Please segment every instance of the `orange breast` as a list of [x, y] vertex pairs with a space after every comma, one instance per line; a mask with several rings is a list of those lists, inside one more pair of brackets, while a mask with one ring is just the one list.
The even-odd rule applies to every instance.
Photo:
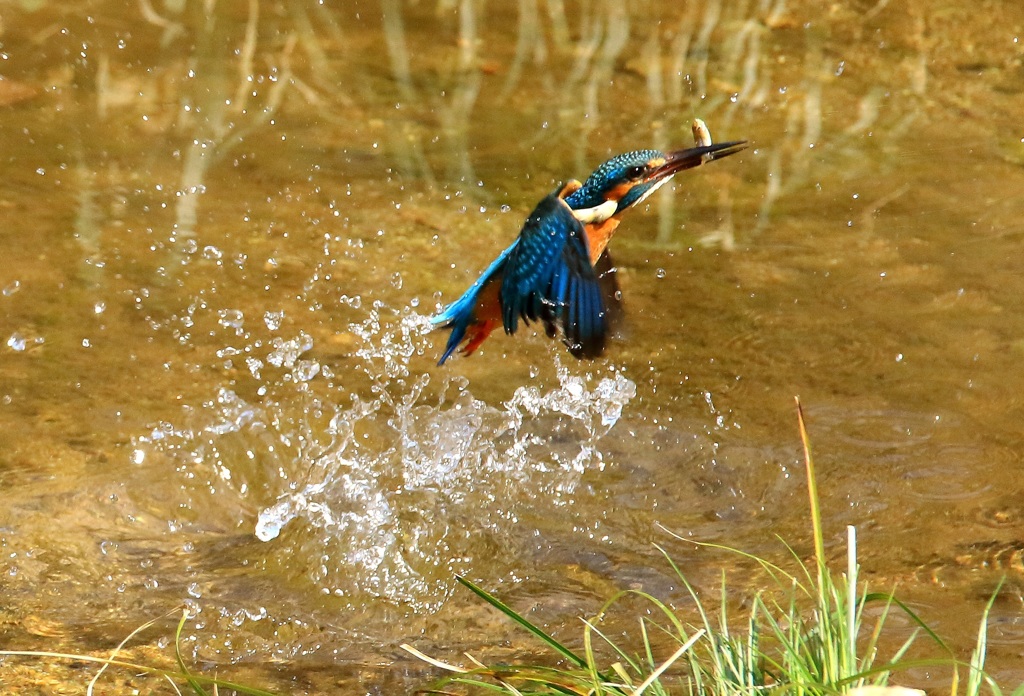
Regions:
[[593, 224], [588, 224], [585, 228], [589, 243], [590, 259], [591, 265], [595, 265], [607, 246], [619, 223], [618, 219], [612, 217], [601, 223]]

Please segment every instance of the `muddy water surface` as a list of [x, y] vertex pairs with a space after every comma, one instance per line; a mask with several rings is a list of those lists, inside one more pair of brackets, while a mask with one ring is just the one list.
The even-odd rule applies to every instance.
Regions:
[[[679, 586], [653, 544], [665, 544], [698, 586], [717, 587], [723, 567], [740, 595], [760, 585], [732, 559], [688, 548], [658, 528], [783, 559], [778, 535], [806, 553], [810, 535], [792, 397], [801, 396], [814, 440], [832, 552], [840, 558], [845, 524], [859, 527], [863, 570], [882, 590], [893, 585], [952, 643], [970, 645], [983, 604], [1005, 570], [1009, 583], [992, 615], [991, 667], [1009, 687], [1019, 683], [1024, 620], [1021, 571], [1024, 384], [1024, 282], [1019, 263], [1024, 224], [1024, 6], [1004, 1], [961, 9], [928, 3], [753, 3], [437, 2], [18, 3], [0, 14], [0, 137], [3, 167], [0, 284], [0, 578], [4, 648], [108, 651], [137, 626], [186, 604], [194, 614], [182, 646], [198, 664], [291, 693], [404, 693], [435, 674], [396, 650], [402, 641], [443, 657], [528, 655], [535, 646], [454, 585], [455, 572], [474, 578], [571, 642], [580, 623], [618, 589], [636, 586], [685, 606]], [[583, 177], [609, 155], [634, 148], [687, 146], [693, 117], [704, 118], [717, 140], [749, 139], [750, 150], [677, 178], [629, 217], [613, 243], [630, 318], [604, 359], [580, 364], [539, 335], [494, 336], [477, 355], [435, 367], [446, 336], [428, 332], [425, 318], [458, 295], [513, 237], [532, 206], [561, 180]], [[67, 678], [72, 689], [86, 677], [5, 662], [0, 684]], [[167, 619], [135, 640], [138, 660], [164, 648], [174, 623]]]

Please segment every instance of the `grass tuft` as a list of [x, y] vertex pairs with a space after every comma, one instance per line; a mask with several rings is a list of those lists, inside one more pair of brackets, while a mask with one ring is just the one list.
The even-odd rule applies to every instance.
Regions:
[[[760, 557], [720, 545], [691, 541], [666, 530], [677, 539], [725, 552], [763, 567], [774, 586], [756, 594], [742, 620], [733, 615], [724, 573], [717, 607], [708, 607], [664, 548], [656, 545], [695, 603], [695, 615], [685, 620], [655, 596], [636, 590], [622, 591], [610, 599], [595, 617], [584, 622], [582, 655], [576, 653], [495, 597], [463, 577], [457, 580], [486, 602], [536, 637], [562, 661], [560, 666], [483, 664], [471, 657], [473, 668], [460, 667], [429, 658], [407, 644], [401, 647], [434, 666], [452, 673], [421, 693], [446, 694], [452, 685], [476, 693], [524, 695], [572, 694], [598, 696], [683, 693], [693, 696], [759, 696], [770, 693], [788, 696], [912, 696], [924, 692], [892, 685], [894, 677], [912, 668], [943, 667], [951, 670], [951, 696], [960, 696], [959, 670], [966, 666], [968, 673], [963, 696], [980, 696], [986, 686], [993, 696], [1004, 696], [984, 670], [987, 622], [995, 594], [984, 611], [973, 656], [968, 664], [958, 662], [950, 648], [911, 609], [891, 593], [870, 592], [858, 582], [856, 530], [849, 526], [845, 574], [831, 571], [826, 561], [816, 474], [803, 411], [797, 399], [797, 419], [806, 468], [814, 557], [809, 563], [787, 546], [795, 568], [792, 573]], [[627, 597], [641, 598], [651, 610], [639, 614], [635, 651], [601, 632], [601, 623], [612, 607]], [[916, 629], [885, 658], [881, 655], [886, 622], [894, 610], [907, 616]], [[920, 637], [947, 655], [942, 659], [910, 658]], [[675, 650], [661, 662], [655, 656], [667, 641]], [[600, 641], [613, 657], [599, 658], [594, 639]], [[873, 622], [864, 614], [867, 607], [877, 607]], [[1024, 696], [1024, 684], [1010, 695]]]

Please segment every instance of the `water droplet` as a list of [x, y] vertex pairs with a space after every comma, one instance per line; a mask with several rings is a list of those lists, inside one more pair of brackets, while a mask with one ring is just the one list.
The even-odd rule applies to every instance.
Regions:
[[311, 380], [317, 376], [320, 372], [320, 366], [318, 362], [311, 360], [299, 360], [294, 372], [296, 379], [303, 382]]
[[242, 329], [244, 322], [244, 315], [241, 310], [233, 309], [222, 309], [218, 311], [218, 322], [222, 327], [227, 328]]
[[261, 379], [260, 372], [264, 364], [261, 360], [253, 357], [248, 357], [246, 360], [246, 364], [249, 369], [252, 376], [256, 379]]
[[272, 331], [275, 331], [279, 329], [282, 323], [285, 313], [284, 311], [267, 311], [264, 315], [264, 322], [268, 329]]
[[665, 269], [663, 268], [658, 268], [656, 272], [656, 277], [660, 279], [662, 279], [666, 277], [667, 273]]
[[269, 508], [262, 510], [259, 514], [255, 530], [255, 535], [260, 541], [267, 542], [273, 540], [279, 535], [282, 528], [297, 515], [296, 503], [290, 497]]
[[2, 294], [7, 297], [11, 296], [17, 292], [21, 286], [21, 281], [15, 280], [3, 288]]
[[300, 332], [299, 336], [286, 342], [280, 338], [275, 338], [272, 343], [276, 348], [267, 357], [267, 361], [276, 367], [281, 367], [292, 368], [297, 358], [303, 353], [309, 350], [313, 347], [313, 339], [306, 333]]

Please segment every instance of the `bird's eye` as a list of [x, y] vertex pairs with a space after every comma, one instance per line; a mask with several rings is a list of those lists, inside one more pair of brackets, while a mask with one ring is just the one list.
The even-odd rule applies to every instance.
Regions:
[[627, 177], [631, 179], [639, 178], [645, 171], [645, 167], [642, 165], [638, 165], [627, 168], [626, 173]]

